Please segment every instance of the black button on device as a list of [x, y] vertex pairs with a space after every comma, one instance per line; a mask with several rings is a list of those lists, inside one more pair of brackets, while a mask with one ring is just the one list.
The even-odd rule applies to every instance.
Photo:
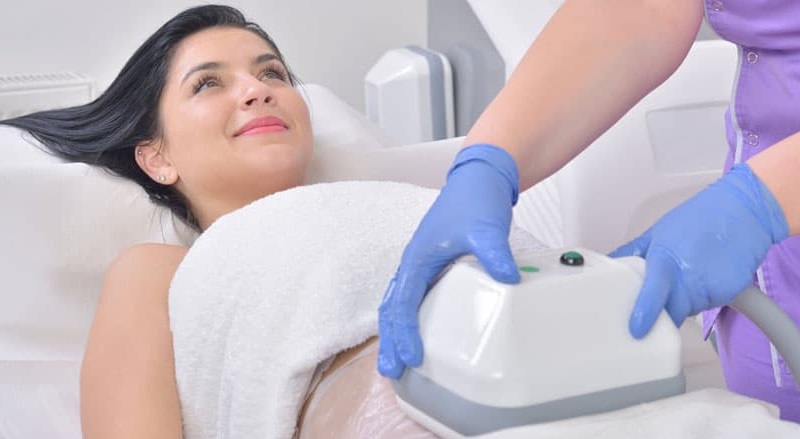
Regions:
[[560, 262], [565, 265], [572, 266], [581, 266], [584, 264], [584, 260], [583, 256], [579, 253], [574, 251], [569, 251], [562, 254], [560, 258]]

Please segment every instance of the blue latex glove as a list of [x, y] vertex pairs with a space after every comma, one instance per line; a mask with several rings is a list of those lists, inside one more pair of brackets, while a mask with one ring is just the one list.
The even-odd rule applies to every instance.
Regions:
[[754, 274], [765, 257], [771, 245], [788, 237], [788, 226], [782, 210], [771, 193], [746, 164], [737, 164], [732, 170], [714, 183], [666, 214], [641, 236], [611, 253], [612, 257], [636, 255], [646, 258], [646, 274], [629, 322], [629, 331], [635, 338], [643, 338], [650, 330], [664, 308], [678, 327], [685, 318], [701, 311], [728, 304], [753, 281]]
[[406, 366], [415, 367], [422, 363], [423, 350], [418, 328], [418, 309], [425, 295], [439, 273], [454, 259], [468, 253], [474, 254], [491, 276], [500, 282], [519, 283], [520, 276], [510, 250], [508, 240], [513, 207], [518, 197], [518, 170], [514, 159], [505, 151], [492, 145], [478, 144], [464, 149], [457, 156], [448, 174], [446, 183], [405, 248], [398, 270], [389, 285], [379, 309], [379, 327], [380, 345], [377, 370], [384, 376], [397, 379], [401, 376]]

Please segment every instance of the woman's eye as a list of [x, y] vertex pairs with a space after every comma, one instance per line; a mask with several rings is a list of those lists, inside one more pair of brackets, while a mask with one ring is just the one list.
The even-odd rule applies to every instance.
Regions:
[[218, 79], [214, 77], [203, 77], [198, 80], [193, 89], [195, 94], [207, 88], [220, 86]]
[[282, 81], [286, 81], [286, 76], [284, 72], [276, 69], [268, 69], [263, 72], [261, 76], [263, 80], [273, 79], [277, 79]]

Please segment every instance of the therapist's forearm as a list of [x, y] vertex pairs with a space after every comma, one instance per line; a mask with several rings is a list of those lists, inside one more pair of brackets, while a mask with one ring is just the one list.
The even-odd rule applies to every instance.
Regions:
[[783, 210], [791, 235], [797, 235], [800, 231], [800, 132], [781, 141], [746, 161], [752, 170], [770, 190]]
[[480, 117], [467, 135], [466, 144], [489, 143], [502, 147], [515, 158], [520, 170], [520, 188], [524, 190], [556, 171], [581, 151], [612, 125], [645, 95], [671, 75], [684, 59], [695, 37], [703, 14], [701, 1], [693, 0], [568, 0], [555, 14], [526, 53], [505, 86]]

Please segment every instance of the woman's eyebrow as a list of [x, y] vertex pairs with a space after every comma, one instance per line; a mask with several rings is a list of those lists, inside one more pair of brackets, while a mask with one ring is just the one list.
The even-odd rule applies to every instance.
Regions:
[[186, 81], [186, 79], [194, 73], [201, 70], [217, 70], [221, 69], [224, 65], [223, 63], [215, 62], [207, 62], [196, 66], [192, 68], [186, 73], [181, 82], [181, 84]]
[[272, 53], [265, 53], [254, 58], [253, 62], [251, 63], [254, 65], [262, 64], [270, 61], [278, 59], [279, 60], [278, 56]]

